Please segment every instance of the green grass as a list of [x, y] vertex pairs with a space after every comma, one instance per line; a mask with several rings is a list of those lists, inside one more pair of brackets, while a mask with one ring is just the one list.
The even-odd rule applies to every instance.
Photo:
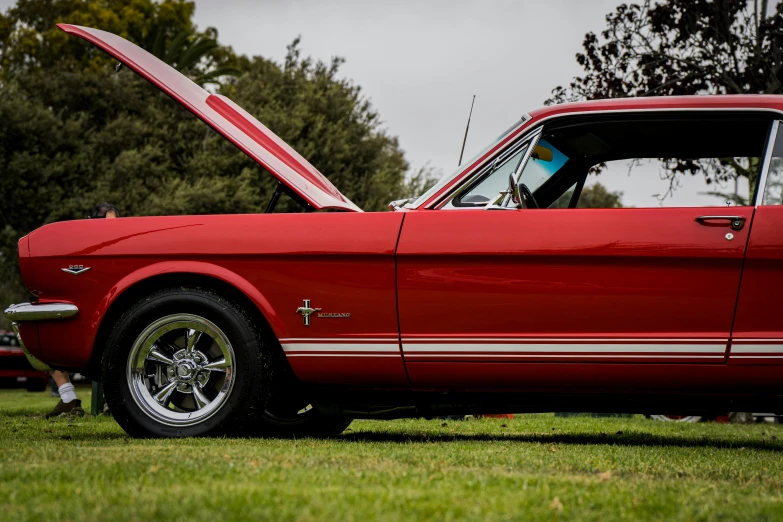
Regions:
[[[40, 417], [56, 402], [46, 394], [0, 389], [0, 517], [4, 520], [183, 520], [579, 520], [783, 520], [783, 425], [669, 424], [637, 418], [557, 418], [551, 415], [524, 415], [512, 420], [424, 421], [355, 421], [346, 435], [334, 440], [195, 439], [173, 440], [137, 440], [127, 437], [110, 417], [45, 420]], [[89, 404], [89, 392], [79, 390], [85, 404]]]

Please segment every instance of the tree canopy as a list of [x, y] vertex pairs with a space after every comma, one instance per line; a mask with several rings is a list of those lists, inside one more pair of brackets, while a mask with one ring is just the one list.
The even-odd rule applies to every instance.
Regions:
[[[113, 59], [92, 45], [58, 30], [54, 24], [65, 22], [108, 30], [140, 45], [207, 88], [227, 95], [273, 130], [331, 179], [346, 195], [365, 210], [382, 210], [390, 200], [407, 195], [428, 181], [422, 173], [406, 185], [408, 165], [396, 139], [384, 132], [380, 117], [356, 85], [340, 75], [341, 58], [325, 64], [301, 56], [298, 39], [291, 44], [283, 64], [259, 56], [245, 57], [220, 44], [215, 28], [199, 29], [193, 23], [194, 3], [182, 0], [20, 0], [0, 18], [0, 221], [0, 307], [20, 291], [16, 271], [16, 243], [19, 237], [48, 222], [85, 217], [93, 205], [106, 201], [116, 204], [127, 215], [246, 213], [262, 211], [277, 183], [267, 172], [183, 108], [128, 69], [115, 72]], [[290, 211], [299, 207], [285, 198], [277, 208]]]
[[657, 2], [647, 0], [638, 4], [622, 4], [605, 17], [607, 26], [598, 36], [593, 32], [586, 33], [582, 51], [575, 58], [585, 73], [573, 79], [567, 87], [560, 86], [554, 89], [549, 103], [593, 99], [662, 95], [715, 94], [780, 94], [783, 89], [783, 4], [777, 4], [771, 14], [769, 0], [665, 0]]
[[[547, 104], [596, 99], [631, 97], [706, 94], [783, 94], [783, 2], [772, 6], [768, 0], [664, 0], [658, 1], [646, 0], [640, 3], [619, 5], [615, 11], [606, 16], [606, 28], [599, 34], [590, 31], [584, 36], [582, 52], [575, 56], [584, 73], [574, 78], [568, 85], [555, 87]], [[752, 193], [758, 171], [757, 159], [720, 158], [699, 164], [687, 161], [670, 161], [663, 165], [672, 184], [680, 174], [703, 174], [707, 185], [716, 181], [727, 182], [737, 178], [748, 178]], [[709, 192], [739, 202], [743, 199], [737, 195], [713, 191]]]

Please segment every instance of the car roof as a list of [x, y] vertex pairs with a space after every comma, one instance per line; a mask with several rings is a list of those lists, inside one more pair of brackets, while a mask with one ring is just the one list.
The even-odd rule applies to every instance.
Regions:
[[572, 113], [623, 111], [675, 110], [771, 110], [783, 112], [783, 95], [770, 95], [744, 94], [742, 95], [702, 95], [622, 98], [593, 100], [565, 103], [543, 107], [530, 112], [531, 121], [546, 119], [554, 116]]
[[507, 144], [541, 123], [558, 116], [617, 112], [622, 113], [641, 111], [697, 111], [704, 110], [717, 111], [721, 110], [772, 111], [783, 114], [783, 95], [750, 94], [740, 95], [701, 95], [617, 98], [571, 102], [542, 107], [525, 114], [522, 125], [488, 150], [463, 170], [453, 175], [451, 179], [419, 205], [410, 208], [421, 209], [429, 207], [466, 178], [469, 172], [474, 170]]

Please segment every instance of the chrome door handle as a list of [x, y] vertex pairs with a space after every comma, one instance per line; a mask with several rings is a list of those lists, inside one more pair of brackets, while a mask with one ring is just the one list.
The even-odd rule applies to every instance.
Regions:
[[710, 215], [707, 216], [699, 216], [695, 218], [695, 221], [700, 224], [705, 224], [709, 221], [723, 220], [724, 221], [730, 221], [730, 225], [733, 230], [738, 230], [742, 229], [747, 218], [743, 216], [732, 216]]

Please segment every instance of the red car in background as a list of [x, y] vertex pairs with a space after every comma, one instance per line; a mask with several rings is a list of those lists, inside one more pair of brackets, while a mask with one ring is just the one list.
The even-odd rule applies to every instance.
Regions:
[[[112, 414], [127, 432], [136, 436], [193, 436], [251, 429], [263, 434], [326, 435], [341, 432], [353, 418], [386, 418], [477, 413], [569, 411], [704, 414], [725, 411], [783, 411], [783, 323], [779, 296], [783, 278], [783, 96], [709, 96], [605, 100], [547, 107], [524, 115], [485, 150], [415, 200], [393, 202], [392, 212], [364, 213], [336, 189], [316, 168], [227, 97], [207, 92], [153, 56], [114, 34], [63, 24], [61, 29], [95, 44], [166, 93], [246, 153], [281, 182], [268, 211], [285, 192], [307, 211], [295, 214], [154, 217], [75, 221], [48, 224], [19, 240], [19, 260], [24, 283], [39, 299], [6, 309], [31, 360], [41, 368], [69, 369], [102, 380]], [[579, 208], [588, 173], [608, 162], [664, 157], [673, 168], [743, 168], [754, 186], [746, 205], [713, 207]]]
[[15, 386], [24, 385], [28, 391], [43, 391], [49, 382], [50, 377], [48, 373], [33, 368], [19, 345], [18, 339], [14, 333], [0, 330], [0, 386]]

